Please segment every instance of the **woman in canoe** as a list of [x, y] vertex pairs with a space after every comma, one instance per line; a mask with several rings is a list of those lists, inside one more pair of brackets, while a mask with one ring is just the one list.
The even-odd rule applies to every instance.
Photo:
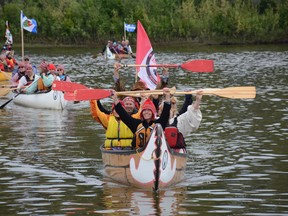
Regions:
[[163, 110], [161, 114], [160, 118], [156, 119], [156, 109], [152, 101], [148, 99], [143, 103], [142, 108], [140, 115], [141, 119], [136, 119], [129, 115], [121, 105], [117, 96], [115, 90], [112, 90], [112, 97], [115, 105], [115, 109], [118, 114], [123, 122], [128, 126], [134, 135], [132, 143], [132, 146], [137, 148], [145, 146], [149, 138], [151, 132], [153, 128], [156, 123], [160, 123], [163, 129], [165, 128], [168, 123], [170, 112], [171, 107], [170, 100], [170, 89], [166, 88], [163, 89], [164, 103]]

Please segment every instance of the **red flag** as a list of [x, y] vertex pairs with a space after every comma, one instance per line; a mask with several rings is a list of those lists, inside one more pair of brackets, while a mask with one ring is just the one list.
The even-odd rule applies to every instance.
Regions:
[[[139, 20], [138, 19], [137, 28], [137, 35], [136, 56], [136, 64], [143, 65], [155, 65], [156, 61], [152, 46], [145, 30]], [[138, 67], [137, 70], [138, 76], [142, 81], [146, 83], [147, 87], [150, 89], [156, 89], [157, 84], [160, 82], [160, 78], [157, 72], [157, 68], [155, 67]]]

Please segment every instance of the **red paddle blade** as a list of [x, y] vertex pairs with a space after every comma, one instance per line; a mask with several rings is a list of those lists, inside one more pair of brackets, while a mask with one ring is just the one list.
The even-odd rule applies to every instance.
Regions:
[[55, 80], [52, 85], [52, 89], [54, 90], [66, 92], [72, 92], [72, 94], [75, 90], [80, 89], [85, 89], [89, 88], [81, 84], [73, 82], [61, 81]]
[[186, 62], [180, 65], [180, 66], [182, 69], [187, 70], [193, 72], [213, 72], [214, 70], [214, 64], [213, 60], [192, 60], [187, 62]]
[[64, 95], [64, 99], [68, 101], [76, 101], [75, 98], [74, 91], [73, 93], [71, 92], [65, 92]]
[[75, 90], [74, 95], [74, 100], [78, 101], [87, 100], [97, 100], [111, 96], [111, 92], [110, 90], [100, 89], [77, 89], [79, 90]]

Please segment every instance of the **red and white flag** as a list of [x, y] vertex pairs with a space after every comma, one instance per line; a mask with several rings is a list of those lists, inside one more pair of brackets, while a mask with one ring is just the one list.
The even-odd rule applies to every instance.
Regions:
[[[136, 65], [155, 65], [156, 61], [152, 46], [145, 30], [139, 20], [138, 19], [137, 28], [137, 35], [136, 56]], [[148, 88], [152, 90], [156, 89], [157, 84], [160, 82], [160, 78], [157, 72], [157, 67], [137, 67], [137, 70], [138, 76], [141, 80], [141, 81], [145, 82]]]

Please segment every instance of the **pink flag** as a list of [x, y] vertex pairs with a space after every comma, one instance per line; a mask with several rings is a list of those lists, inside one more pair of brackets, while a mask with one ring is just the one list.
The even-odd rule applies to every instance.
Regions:
[[[139, 20], [138, 19], [137, 28], [137, 35], [136, 56], [136, 65], [155, 65], [156, 61], [152, 46], [145, 30]], [[141, 81], [145, 82], [148, 88], [152, 90], [156, 89], [157, 84], [160, 82], [160, 78], [157, 72], [157, 68], [155, 67], [137, 67], [137, 70], [138, 76], [141, 80]]]

